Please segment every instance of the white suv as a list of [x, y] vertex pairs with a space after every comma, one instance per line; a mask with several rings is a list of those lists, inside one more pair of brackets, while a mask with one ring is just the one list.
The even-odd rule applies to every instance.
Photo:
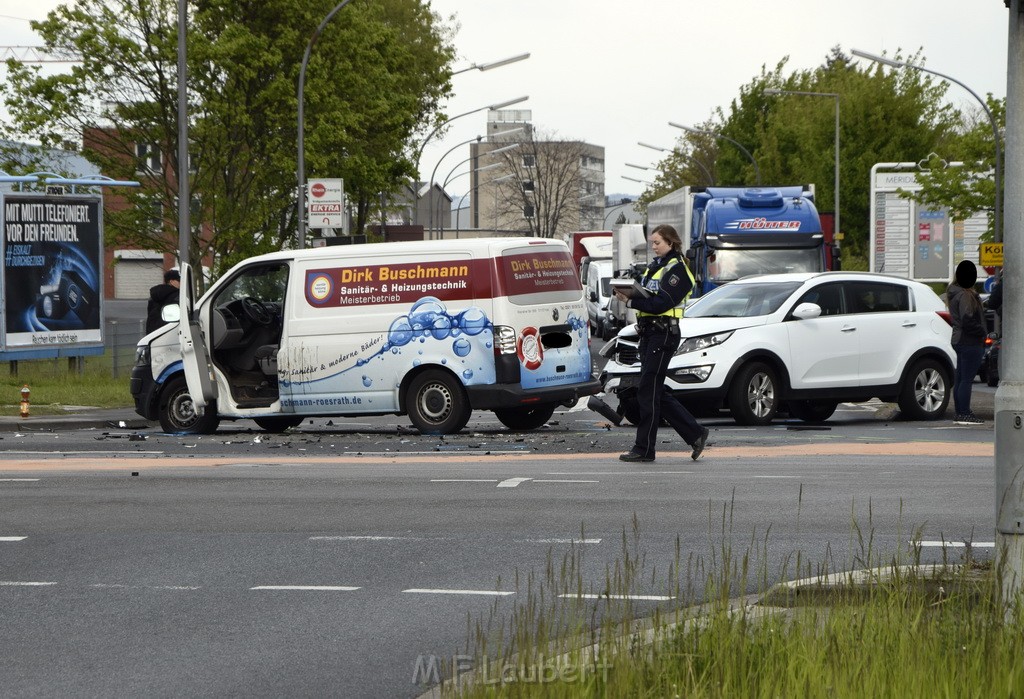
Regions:
[[[944, 414], [951, 394], [955, 354], [951, 346], [951, 326], [943, 303], [931, 288], [911, 280], [871, 273], [830, 272], [747, 277], [718, 288], [688, 306], [680, 327], [683, 340], [670, 365], [666, 385], [687, 405], [702, 415], [726, 406], [739, 424], [767, 425], [782, 406], [794, 417], [811, 422], [828, 420], [840, 402], [858, 402], [875, 398], [898, 403], [904, 416], [919, 420], [938, 419]], [[619, 413], [634, 423], [636, 386], [639, 378], [636, 326], [624, 330], [600, 352], [609, 359], [601, 376], [605, 391], [619, 395]]]

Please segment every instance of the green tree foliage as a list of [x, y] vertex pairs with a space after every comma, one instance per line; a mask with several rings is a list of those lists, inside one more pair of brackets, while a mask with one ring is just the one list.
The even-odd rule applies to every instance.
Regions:
[[[835, 99], [825, 96], [764, 94], [767, 89], [840, 94], [840, 214], [844, 269], [868, 268], [870, 167], [880, 162], [915, 162], [952, 148], [960, 114], [942, 102], [948, 85], [919, 71], [882, 69], [871, 65], [860, 67], [836, 46], [821, 65], [811, 70], [786, 73], [787, 57], [770, 70], [763, 66], [759, 75], [741, 87], [739, 97], [730, 104], [728, 114], [718, 109], [710, 120], [695, 127], [721, 134], [741, 143], [756, 158], [763, 185], [815, 184], [817, 208], [825, 212], [834, 210]], [[739, 186], [755, 184], [755, 168], [743, 152], [726, 140], [698, 134], [683, 133], [674, 154], [658, 165], [664, 172], [654, 187], [641, 198], [643, 205], [685, 184], [703, 184], [707, 178], [688, 159], [696, 157], [709, 164], [718, 186]], [[907, 59], [919, 63], [920, 53]]]
[[[995, 192], [995, 180], [992, 175], [995, 167], [995, 135], [990, 118], [979, 106], [977, 110], [963, 115], [955, 127], [956, 134], [941, 152], [942, 156], [932, 155], [916, 178], [922, 189], [918, 192], [907, 195], [926, 205], [947, 209], [954, 220], [965, 220], [979, 212], [987, 212], [989, 216], [989, 230], [982, 238], [986, 240], [993, 240]], [[1005, 100], [995, 99], [990, 92], [986, 97], [986, 104], [1001, 134], [1005, 126]], [[962, 167], [946, 167], [949, 162], [963, 162]]]
[[[300, 62], [313, 31], [336, 4], [334, 0], [199, 0], [189, 5], [189, 131], [194, 231], [189, 259], [212, 255], [216, 272], [249, 255], [291, 246], [296, 229], [297, 87]], [[64, 74], [51, 75], [11, 60], [5, 98], [19, 134], [51, 145], [86, 135], [84, 152], [107, 174], [118, 179], [141, 179], [145, 187], [128, 195], [130, 207], [107, 218], [108, 239], [171, 252], [176, 251], [177, 176], [182, 170], [177, 158], [177, 3], [172, 0], [79, 0], [72, 6], [63, 4], [34, 26], [48, 49], [74, 51], [83, 61]], [[335, 16], [314, 45], [306, 74], [305, 127], [307, 177], [342, 177], [356, 213], [360, 231], [371, 203], [415, 174], [414, 141], [435, 120], [440, 102], [450, 93], [451, 31], [421, 0], [354, 0]], [[164, 160], [156, 172], [148, 173], [135, 145], [154, 144]]]

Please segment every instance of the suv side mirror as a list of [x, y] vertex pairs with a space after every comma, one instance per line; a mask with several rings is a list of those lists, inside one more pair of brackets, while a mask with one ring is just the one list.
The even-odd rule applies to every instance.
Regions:
[[813, 303], [801, 303], [796, 307], [792, 313], [793, 317], [803, 320], [813, 319], [821, 316], [822, 311], [821, 307]]

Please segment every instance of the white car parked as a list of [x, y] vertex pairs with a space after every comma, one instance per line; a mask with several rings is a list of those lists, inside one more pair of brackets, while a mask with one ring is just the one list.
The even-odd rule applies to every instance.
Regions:
[[[680, 325], [683, 340], [669, 367], [666, 385], [686, 404], [703, 414], [727, 407], [738, 424], [767, 425], [783, 406], [792, 416], [812, 423], [829, 419], [840, 402], [859, 402], [875, 398], [898, 403], [904, 416], [917, 420], [939, 419], [944, 413], [951, 395], [955, 355], [950, 343], [951, 327], [944, 304], [929, 287], [916, 281], [858, 271], [749, 276], [718, 288], [690, 305]], [[634, 423], [639, 372], [636, 326], [629, 326], [600, 351], [609, 358], [601, 377], [605, 392], [618, 394], [619, 413]]]

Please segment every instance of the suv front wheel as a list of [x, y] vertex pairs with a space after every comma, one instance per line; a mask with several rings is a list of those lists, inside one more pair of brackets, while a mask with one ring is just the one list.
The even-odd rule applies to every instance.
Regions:
[[938, 361], [926, 358], [916, 362], [905, 376], [898, 402], [901, 411], [906, 418], [913, 420], [936, 420], [942, 418], [949, 402], [952, 385], [951, 377], [948, 370]]
[[737, 423], [743, 425], [769, 425], [779, 408], [779, 384], [775, 371], [768, 365], [762, 362], [753, 362], [742, 367], [734, 378], [729, 390], [728, 401], [731, 414]]

